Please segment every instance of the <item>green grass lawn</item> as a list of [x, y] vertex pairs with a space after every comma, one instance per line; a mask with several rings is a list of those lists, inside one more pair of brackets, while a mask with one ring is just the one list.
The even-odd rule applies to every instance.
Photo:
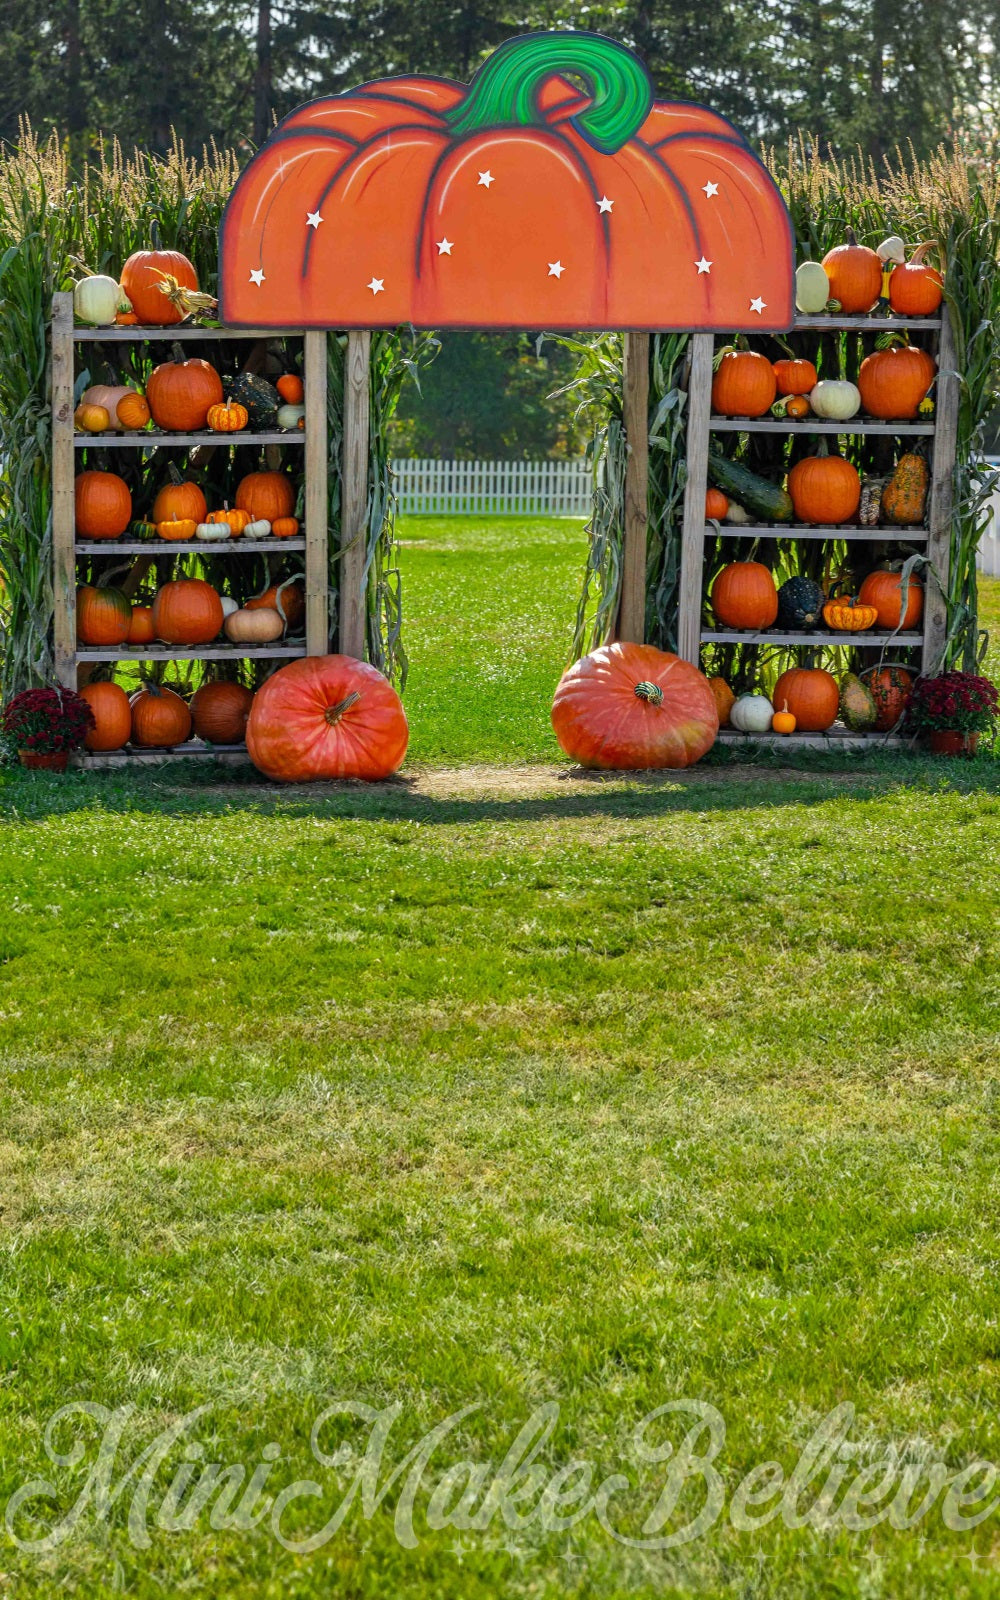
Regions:
[[[641, 1458], [632, 1433], [652, 1409], [684, 1398], [718, 1407], [728, 1431], [716, 1463], [728, 1498], [750, 1467], [775, 1459], [788, 1474], [825, 1413], [846, 1400], [857, 1406], [849, 1477], [894, 1449], [961, 1465], [1000, 1458], [996, 1219], [1000, 1202], [1000, 1000], [996, 906], [1000, 857], [1000, 768], [990, 759], [951, 764], [906, 757], [834, 769], [720, 764], [661, 778], [574, 778], [560, 765], [525, 767], [471, 695], [494, 771], [444, 772], [429, 757], [483, 752], [450, 745], [452, 673], [479, 650], [503, 661], [503, 631], [470, 614], [455, 551], [452, 626], [423, 674], [429, 738], [409, 780], [370, 788], [283, 789], [193, 769], [135, 776], [0, 774], [0, 1230], [0, 1500], [33, 1477], [51, 1481], [13, 1521], [20, 1538], [42, 1533], [82, 1495], [80, 1517], [58, 1547], [37, 1554], [3, 1543], [0, 1594], [336, 1600], [671, 1600], [932, 1600], [996, 1595], [997, 1524], [950, 1532], [937, 1510], [913, 1530], [734, 1529], [725, 1513], [703, 1537], [672, 1550], [639, 1549], [609, 1537], [593, 1513], [564, 1533], [502, 1520], [462, 1534], [427, 1503], [444, 1470], [465, 1460], [498, 1466], [536, 1406], [560, 1408], [537, 1462], [547, 1477], [578, 1459], [628, 1480], [613, 1498], [612, 1525], [640, 1542], [668, 1470]], [[290, 1538], [321, 1529], [356, 1477], [363, 1422], [324, 1430], [322, 1447], [355, 1446], [338, 1466], [320, 1466], [308, 1447], [313, 1421], [336, 1400], [402, 1408], [385, 1447], [382, 1484], [427, 1431], [473, 1405], [432, 1456], [414, 1507], [415, 1549], [395, 1537], [399, 1479], [368, 1517], [360, 1501], [313, 1553], [285, 1550], [269, 1526], [212, 1530], [208, 1509], [175, 1532], [155, 1518], [171, 1480], [214, 1462], [271, 1472], [262, 1494], [313, 1478], [321, 1493], [292, 1503], [279, 1525]], [[102, 1422], [67, 1419], [51, 1449], [87, 1442], [77, 1463], [52, 1464], [42, 1436], [48, 1417], [71, 1402], [131, 1407], [115, 1478], [166, 1428], [204, 1406], [161, 1467], [149, 1496], [148, 1547], [129, 1538], [130, 1484], [102, 1519], [84, 1492]], [[538, 727], [563, 646], [539, 629], [536, 654], [511, 679]], [[677, 1520], [690, 1521], [705, 1496], [690, 1484]], [[649, 1436], [679, 1444], [684, 1428], [663, 1421]], [[515, 660], [524, 624], [511, 602]]]
[[582, 519], [448, 518], [414, 516], [399, 521], [407, 651], [411, 661], [405, 699], [411, 730], [410, 759], [438, 761], [529, 761], [558, 759], [559, 752], [548, 717], [555, 686], [569, 659], [573, 622], [586, 551]]

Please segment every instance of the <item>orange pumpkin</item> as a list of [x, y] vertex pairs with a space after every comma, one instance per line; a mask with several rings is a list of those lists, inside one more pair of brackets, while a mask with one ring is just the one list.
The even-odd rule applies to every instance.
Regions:
[[247, 601], [244, 609], [274, 609], [284, 616], [289, 628], [293, 630], [302, 622], [305, 614], [305, 602], [304, 583], [300, 578], [290, 582], [271, 584], [263, 593]]
[[266, 520], [272, 523], [278, 518], [289, 516], [294, 512], [295, 500], [295, 490], [288, 476], [281, 472], [268, 471], [249, 474], [243, 478], [237, 488], [235, 502], [237, 507], [248, 512], [251, 520]]
[[905, 316], [933, 315], [941, 306], [943, 295], [943, 277], [939, 271], [925, 263], [924, 256], [930, 245], [924, 244], [915, 251], [909, 262], [895, 266], [889, 278], [889, 300], [891, 310], [898, 315]]
[[229, 527], [231, 536], [235, 538], [241, 536], [251, 519], [250, 514], [242, 510], [226, 506], [221, 509], [208, 514], [204, 520], [210, 523], [224, 523]]
[[839, 456], [827, 455], [804, 458], [794, 465], [788, 475], [787, 486], [797, 518], [803, 523], [826, 526], [850, 521], [858, 511], [861, 493], [860, 477], [855, 467]]
[[708, 683], [716, 703], [720, 728], [729, 726], [731, 710], [736, 701], [736, 696], [726, 681], [720, 677], [713, 677], [708, 679]]
[[88, 750], [99, 752], [121, 749], [127, 742], [131, 732], [131, 710], [127, 694], [121, 686], [109, 681], [85, 684], [77, 691], [90, 707], [96, 724], [85, 737], [84, 744]]
[[830, 282], [830, 297], [839, 302], [844, 314], [858, 314], [870, 311], [879, 299], [882, 283], [882, 263], [875, 250], [859, 245], [853, 230], [848, 229], [846, 243], [834, 248], [824, 256], [822, 263]]
[[864, 408], [873, 417], [883, 420], [910, 419], [917, 417], [919, 407], [936, 375], [936, 362], [926, 351], [911, 345], [894, 345], [869, 356], [862, 362], [857, 381]]
[[116, 408], [117, 420], [122, 427], [129, 430], [140, 430], [145, 428], [150, 420], [151, 415], [149, 406], [144, 396], [133, 391], [119, 399]]
[[153, 622], [157, 638], [169, 644], [184, 646], [208, 643], [217, 637], [222, 628], [224, 615], [220, 597], [212, 585], [202, 579], [178, 579], [163, 585], [158, 591], [153, 601]]
[[836, 679], [824, 669], [796, 667], [784, 672], [778, 679], [772, 696], [773, 704], [790, 713], [795, 718], [795, 726], [799, 731], [808, 732], [825, 731], [835, 722], [839, 708], [840, 692]]
[[390, 683], [371, 665], [341, 654], [295, 660], [269, 677], [255, 695], [246, 730], [247, 751], [255, 765], [269, 778], [297, 782], [335, 778], [382, 779], [396, 771], [404, 758], [408, 740], [407, 722], [399, 697]]
[[722, 520], [727, 514], [729, 510], [729, 500], [721, 491], [710, 486], [706, 492], [705, 516], [707, 520]]
[[244, 740], [247, 721], [254, 697], [250, 689], [238, 683], [221, 681], [204, 683], [191, 698], [190, 705], [196, 736], [215, 744], [229, 744], [240, 743]]
[[287, 404], [302, 404], [304, 397], [304, 388], [302, 380], [297, 374], [290, 373], [280, 376], [276, 381], [275, 386], [279, 394]]
[[781, 359], [772, 364], [777, 384], [777, 394], [784, 396], [795, 396], [808, 395], [818, 382], [818, 374], [815, 366], [811, 361], [800, 358]]
[[97, 434], [107, 431], [110, 424], [111, 418], [108, 411], [105, 407], [90, 403], [81, 403], [74, 413], [74, 424], [79, 431]]
[[131, 699], [131, 739], [134, 744], [144, 747], [166, 748], [185, 742], [191, 735], [192, 719], [188, 706], [180, 696], [165, 686], [149, 684]]
[[112, 431], [118, 431], [121, 426], [117, 417], [117, 408], [120, 402], [134, 392], [129, 386], [119, 385], [94, 384], [89, 386], [81, 395], [81, 404], [98, 406], [106, 409], [109, 415], [109, 425]]
[[876, 571], [869, 574], [862, 583], [858, 598], [862, 605], [876, 608], [877, 625], [882, 628], [911, 630], [917, 627], [923, 616], [924, 596], [922, 583], [911, 574], [909, 578], [905, 614], [901, 621], [902, 599], [902, 578], [900, 572]]
[[771, 723], [773, 731], [780, 735], [787, 736], [795, 732], [797, 725], [797, 720], [794, 714], [789, 711], [787, 701], [783, 701], [782, 710], [773, 712]]
[[196, 538], [197, 524], [193, 519], [173, 517], [156, 524], [156, 533], [162, 539], [174, 542], [191, 542]]
[[207, 511], [206, 498], [199, 486], [193, 482], [180, 480], [179, 475], [175, 475], [171, 482], [167, 483], [158, 492], [153, 503], [152, 518], [153, 523], [167, 522], [175, 518], [190, 520], [196, 523], [205, 520]]
[[764, 414], [774, 402], [777, 386], [774, 369], [765, 356], [752, 350], [731, 349], [721, 353], [713, 378], [711, 398], [713, 410], [720, 415], [756, 417]]
[[130, 524], [132, 513], [132, 499], [130, 490], [124, 480], [115, 473], [91, 470], [78, 474], [75, 481], [75, 522], [77, 538], [86, 539], [113, 539], [119, 537]]
[[189, 433], [205, 429], [209, 409], [222, 400], [223, 390], [221, 379], [210, 363], [199, 357], [159, 364], [152, 372], [146, 384], [146, 397], [155, 423], [162, 430]]
[[877, 731], [889, 731], [899, 722], [908, 705], [912, 694], [913, 682], [912, 676], [904, 669], [896, 667], [883, 667], [863, 676], [867, 678], [868, 686], [875, 703], [876, 711], [875, 727]]
[[785, 405], [785, 416], [794, 420], [800, 420], [808, 416], [812, 410], [807, 397], [800, 395], [793, 395], [788, 398]]
[[778, 611], [778, 597], [772, 574], [766, 566], [757, 562], [733, 562], [722, 569], [715, 579], [711, 589], [710, 600], [715, 617], [722, 627], [739, 630], [759, 630], [769, 628], [776, 619]]
[[81, 643], [93, 646], [114, 646], [124, 643], [127, 638], [131, 616], [131, 606], [126, 596], [117, 589], [82, 584], [77, 590], [76, 601], [77, 638]]
[[125, 262], [120, 278], [121, 287], [131, 304], [135, 318], [140, 324], [166, 326], [181, 322], [184, 313], [164, 294], [165, 276], [173, 277], [182, 288], [198, 291], [197, 273], [191, 261], [180, 252], [171, 250], [141, 250], [133, 253]]
[[132, 605], [131, 615], [127, 637], [127, 643], [134, 647], [152, 643], [156, 636], [152, 608], [145, 605]]
[[651, 646], [621, 642], [600, 648], [573, 664], [564, 674], [556, 690], [550, 718], [559, 743], [567, 755], [589, 768], [626, 770], [687, 767], [701, 758], [714, 742], [720, 722], [714, 693], [705, 677], [691, 664]]
[[211, 406], [207, 413], [207, 423], [211, 431], [223, 433], [239, 431], [245, 428], [249, 420], [249, 413], [246, 407], [230, 399]]
[[278, 538], [289, 538], [294, 537], [298, 534], [300, 525], [296, 517], [290, 516], [288, 517], [279, 517], [273, 521], [271, 530], [273, 535]]

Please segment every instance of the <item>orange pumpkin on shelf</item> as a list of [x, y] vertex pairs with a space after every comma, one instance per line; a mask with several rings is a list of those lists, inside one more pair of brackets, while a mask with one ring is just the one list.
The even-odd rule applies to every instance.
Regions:
[[904, 669], [888, 665], [861, 676], [867, 680], [867, 685], [876, 706], [875, 730], [886, 732], [891, 730], [901, 719], [909, 703], [913, 688], [913, 677]]
[[400, 699], [391, 684], [371, 665], [341, 654], [295, 660], [269, 677], [255, 695], [246, 730], [247, 751], [255, 765], [269, 778], [295, 782], [342, 778], [379, 780], [396, 771], [404, 758], [408, 740], [408, 727]]
[[695, 667], [672, 654], [649, 646], [621, 642], [600, 648], [573, 664], [562, 676], [553, 701], [551, 720], [558, 742], [566, 754], [588, 768], [619, 770], [687, 767], [701, 758], [713, 745], [720, 725], [715, 695], [706, 678]]
[[131, 616], [131, 605], [126, 596], [118, 589], [83, 584], [77, 589], [76, 602], [77, 637], [81, 643], [92, 646], [117, 646], [127, 639]]
[[777, 384], [777, 393], [782, 396], [807, 396], [819, 381], [816, 366], [810, 361], [803, 358], [780, 359], [772, 364]]
[[117, 538], [126, 530], [132, 518], [132, 497], [128, 486], [122, 478], [111, 472], [88, 470], [77, 475], [74, 488], [76, 533], [78, 538], [96, 540]]
[[298, 520], [292, 516], [278, 518], [273, 521], [271, 530], [273, 535], [278, 538], [291, 538], [296, 536], [299, 532], [300, 525]]
[[219, 595], [212, 585], [201, 579], [177, 579], [165, 584], [158, 590], [153, 603], [153, 620], [156, 637], [166, 643], [181, 646], [204, 644], [214, 640], [222, 629], [224, 614]]
[[204, 520], [210, 524], [219, 524], [224, 523], [229, 527], [231, 536], [235, 538], [241, 536], [251, 519], [249, 513], [245, 511], [226, 506], [221, 509], [208, 513]]
[[109, 415], [109, 426], [112, 431], [119, 431], [122, 425], [117, 418], [117, 406], [136, 392], [130, 388], [122, 385], [92, 384], [81, 395], [81, 405], [93, 405], [106, 409]]
[[292, 515], [295, 507], [295, 490], [288, 475], [277, 471], [253, 472], [243, 478], [237, 488], [235, 502], [239, 509], [247, 511], [252, 520], [266, 520], [273, 523], [276, 519]]
[[721, 521], [727, 514], [729, 510], [729, 501], [725, 494], [713, 487], [709, 487], [706, 492], [705, 516], [707, 520], [716, 520]]
[[158, 537], [164, 540], [174, 542], [194, 542], [198, 525], [193, 519], [174, 516], [156, 524], [156, 530]]
[[74, 424], [79, 431], [94, 434], [104, 433], [109, 427], [111, 418], [107, 408], [91, 403], [81, 403], [74, 413]]
[[796, 667], [781, 674], [775, 686], [772, 698], [774, 705], [786, 710], [794, 717], [796, 729], [803, 732], [818, 732], [827, 730], [835, 721], [839, 710], [840, 692], [836, 679], [824, 669]]
[[847, 242], [834, 248], [824, 256], [822, 263], [830, 283], [830, 297], [839, 302], [843, 312], [850, 315], [865, 313], [871, 310], [879, 299], [882, 283], [882, 263], [876, 251], [859, 244], [852, 229], [847, 230]]
[[244, 741], [247, 720], [254, 698], [253, 691], [241, 684], [225, 681], [203, 683], [189, 702], [196, 736], [215, 744], [235, 744]]
[[941, 307], [944, 281], [940, 272], [925, 262], [924, 257], [930, 247], [929, 243], [923, 243], [913, 254], [909, 261], [894, 266], [889, 278], [889, 301], [891, 310], [899, 316], [915, 316], [932, 315]]
[[198, 291], [197, 273], [191, 261], [180, 252], [171, 250], [139, 250], [129, 256], [123, 267], [120, 281], [121, 287], [131, 304], [135, 319], [143, 325], [169, 326], [182, 321], [184, 313], [163, 291], [168, 277], [174, 278], [181, 288]]
[[168, 748], [185, 742], [191, 735], [192, 719], [188, 705], [178, 694], [163, 685], [148, 684], [131, 701], [131, 739], [134, 744], [148, 748]]
[[263, 593], [247, 601], [244, 609], [275, 609], [284, 617], [289, 628], [293, 630], [302, 622], [305, 614], [305, 600], [304, 583], [300, 578], [270, 585]]
[[782, 736], [788, 736], [795, 732], [797, 727], [797, 720], [794, 714], [789, 710], [787, 700], [782, 702], [782, 708], [773, 713], [771, 722], [772, 730]]
[[775, 622], [778, 612], [778, 595], [771, 572], [760, 562], [733, 562], [724, 567], [714, 580], [710, 595], [710, 602], [717, 622], [724, 628], [757, 631], [768, 628]]
[[144, 605], [132, 605], [131, 615], [127, 637], [127, 642], [132, 648], [152, 643], [156, 638], [152, 607]]
[[870, 416], [882, 420], [903, 420], [916, 418], [920, 406], [936, 376], [937, 368], [934, 358], [919, 347], [906, 344], [893, 344], [889, 348], [875, 352], [863, 361], [859, 370], [857, 383], [863, 406]]
[[924, 596], [922, 583], [911, 573], [909, 577], [905, 612], [902, 616], [902, 573], [878, 570], [869, 574], [862, 583], [858, 597], [861, 604], [875, 608], [878, 627], [909, 630], [917, 627], [923, 616]]
[[214, 432], [226, 433], [239, 431], [247, 427], [249, 419], [249, 413], [246, 407], [230, 399], [211, 406], [207, 413], [207, 423], [210, 430]]
[[131, 390], [119, 400], [116, 407], [116, 416], [121, 428], [129, 430], [142, 430], [148, 425], [151, 415], [148, 403], [143, 395]]
[[131, 710], [128, 697], [121, 686], [109, 681], [85, 684], [77, 691], [90, 707], [96, 724], [84, 738], [84, 748], [96, 752], [104, 752], [120, 749], [127, 743], [131, 732]]
[[861, 480], [853, 464], [836, 455], [821, 455], [802, 459], [793, 466], [788, 474], [787, 487], [799, 522], [820, 526], [833, 525], [850, 521], [858, 511], [861, 495]]
[[152, 521], [158, 523], [178, 518], [199, 522], [205, 520], [207, 512], [207, 503], [204, 493], [195, 482], [182, 480], [175, 469], [171, 480], [158, 491], [153, 504]]
[[146, 396], [154, 421], [159, 428], [170, 432], [189, 433], [205, 429], [209, 409], [223, 400], [223, 386], [218, 373], [210, 363], [200, 358], [188, 358], [162, 363], [153, 370], [146, 384]]
[[290, 373], [281, 375], [276, 381], [275, 386], [282, 399], [288, 404], [302, 404], [304, 397], [304, 386], [302, 380], [297, 374]]
[[731, 348], [723, 351], [718, 357], [712, 385], [711, 400], [713, 410], [720, 415], [756, 417], [763, 415], [775, 400], [777, 385], [774, 368], [764, 355], [748, 349]]
[[785, 416], [794, 420], [801, 420], [809, 416], [812, 408], [807, 398], [802, 395], [791, 395], [786, 401], [784, 410]]
[[732, 708], [736, 700], [736, 696], [727, 682], [721, 677], [716, 676], [708, 679], [708, 683], [716, 703], [720, 728], [729, 726]]

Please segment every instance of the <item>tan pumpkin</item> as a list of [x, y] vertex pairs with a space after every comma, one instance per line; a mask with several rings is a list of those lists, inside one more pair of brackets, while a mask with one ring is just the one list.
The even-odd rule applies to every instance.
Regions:
[[224, 631], [227, 638], [234, 643], [258, 645], [274, 642], [283, 636], [285, 625], [278, 611], [270, 608], [240, 608], [224, 619]]
[[895, 526], [911, 526], [923, 523], [930, 478], [928, 463], [922, 456], [914, 452], [907, 452], [899, 460], [890, 479], [883, 489], [881, 499], [881, 511], [886, 522]]
[[81, 396], [80, 405], [90, 404], [102, 407], [108, 411], [110, 431], [119, 431], [121, 426], [117, 418], [117, 407], [122, 400], [135, 392], [127, 386], [117, 385], [95, 384], [89, 386]]

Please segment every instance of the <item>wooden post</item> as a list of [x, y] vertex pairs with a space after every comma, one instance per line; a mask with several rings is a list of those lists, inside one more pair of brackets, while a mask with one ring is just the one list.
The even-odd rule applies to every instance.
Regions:
[[624, 338], [623, 381], [623, 422], [628, 451], [625, 486], [623, 561], [617, 635], [621, 641], [644, 643], [645, 637], [647, 530], [648, 522], [648, 445], [649, 335], [645, 333], [625, 333]]
[[75, 513], [73, 296], [71, 292], [59, 292], [53, 296], [52, 334], [52, 502], [54, 661], [56, 678], [62, 686], [75, 689], [77, 685], [76, 660], [76, 602]]
[[936, 389], [935, 428], [931, 464], [931, 485], [929, 503], [927, 555], [933, 569], [925, 578], [924, 636], [921, 669], [923, 674], [932, 675], [940, 670], [947, 634], [947, 607], [945, 597], [948, 589], [953, 507], [953, 478], [956, 456], [959, 395], [958, 378], [955, 369], [956, 356], [948, 304], [942, 304], [942, 323], [938, 352], [938, 376]]
[[684, 498], [678, 613], [678, 655], [696, 666], [700, 659], [703, 560], [704, 556], [705, 514], [714, 340], [712, 334], [694, 334], [691, 340], [691, 367], [688, 388], [687, 411], [687, 473]]
[[341, 517], [339, 595], [339, 645], [341, 653], [361, 659], [365, 656], [366, 618], [363, 589], [367, 534], [369, 441], [369, 371], [371, 336], [369, 331], [355, 330], [348, 334], [345, 369], [342, 508]]
[[327, 391], [327, 334], [321, 330], [304, 334], [305, 467], [305, 498], [304, 511], [305, 533], [306, 649], [309, 656], [325, 655], [330, 650], [328, 601], [330, 578], [327, 542], [328, 528], [327, 456], [328, 448]]

